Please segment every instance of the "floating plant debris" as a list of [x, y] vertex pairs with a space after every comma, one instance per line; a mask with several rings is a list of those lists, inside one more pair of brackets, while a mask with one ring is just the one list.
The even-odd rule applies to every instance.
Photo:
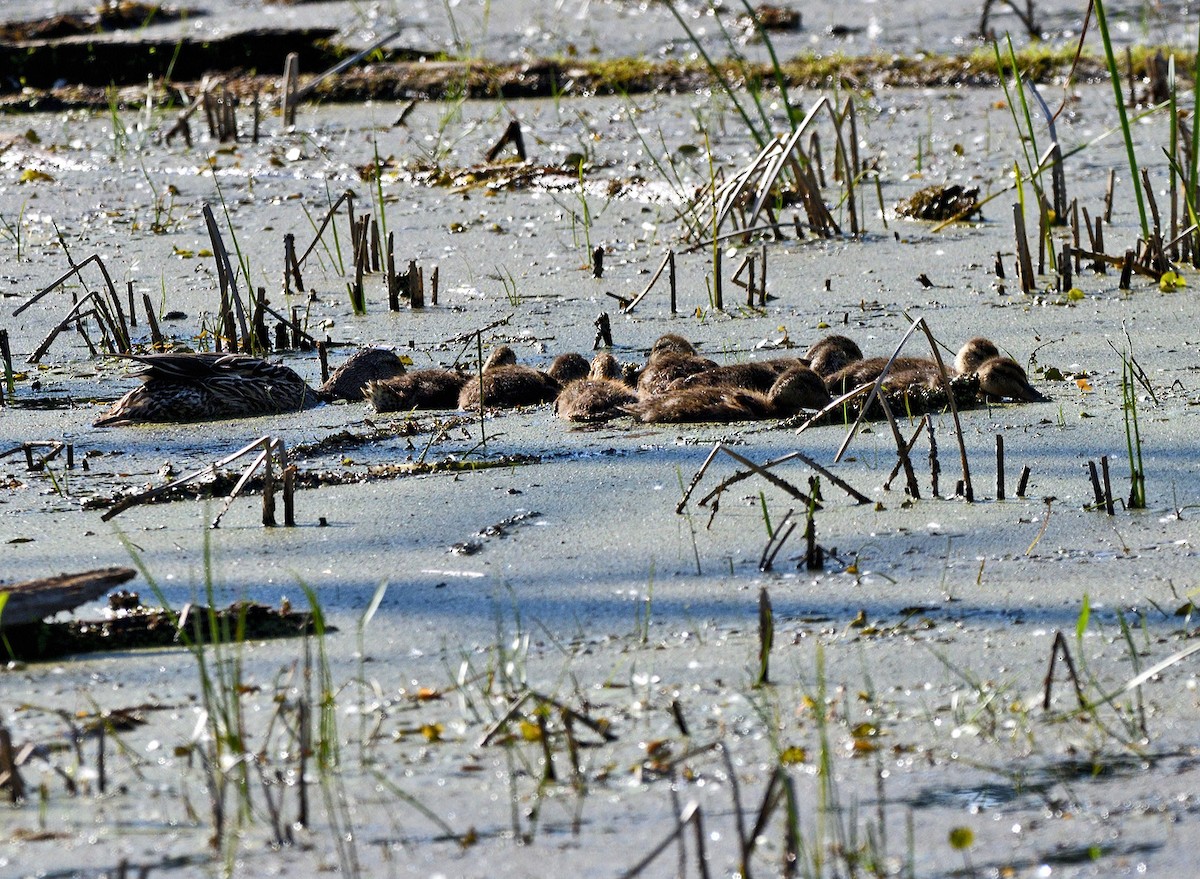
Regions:
[[896, 204], [897, 216], [929, 221], [966, 220], [979, 211], [978, 199], [979, 191], [976, 187], [967, 188], [957, 184], [927, 186]]

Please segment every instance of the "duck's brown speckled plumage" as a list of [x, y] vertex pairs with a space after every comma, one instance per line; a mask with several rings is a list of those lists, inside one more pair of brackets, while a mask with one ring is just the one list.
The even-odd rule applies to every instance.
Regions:
[[824, 378], [828, 378], [851, 363], [864, 359], [862, 351], [854, 341], [843, 335], [832, 334], [824, 337], [812, 345], [804, 356], [813, 370]]
[[516, 363], [515, 353], [507, 346], [501, 346], [493, 350], [480, 375], [468, 377], [459, 393], [458, 404], [459, 409], [476, 410], [482, 406], [496, 408], [509, 408], [553, 402], [561, 389], [561, 384], [547, 373]]
[[409, 411], [415, 409], [455, 409], [458, 405], [459, 394], [468, 377], [454, 370], [429, 368], [409, 372], [393, 378], [369, 383], [365, 390], [365, 395], [375, 409], [380, 412]]
[[602, 352], [593, 359], [587, 378], [566, 385], [555, 400], [555, 412], [557, 416], [566, 420], [581, 423], [593, 423], [610, 420], [626, 413], [625, 408], [637, 402], [637, 393], [621, 379], [622, 368], [611, 353]]
[[320, 388], [320, 392], [328, 398], [355, 401], [363, 399], [366, 385], [373, 381], [381, 381], [402, 375], [405, 371], [404, 361], [392, 350], [377, 348], [359, 350], [352, 355], [335, 370]]
[[668, 391], [673, 382], [702, 371], [717, 368], [718, 364], [711, 360], [698, 355], [694, 346], [687, 340], [676, 334], [666, 334], [658, 338], [651, 349], [646, 364], [638, 378], [637, 387], [639, 397], [645, 398], [662, 394]]
[[779, 376], [790, 369], [808, 364], [798, 358], [776, 358], [765, 360], [723, 365], [691, 374], [673, 382], [670, 388], [703, 387], [728, 387], [767, 393]]
[[726, 422], [788, 417], [804, 409], [819, 409], [831, 400], [820, 377], [806, 366], [799, 365], [779, 375], [767, 394], [735, 387], [715, 386], [674, 389], [664, 394], [643, 399], [626, 409], [642, 422], [661, 423]]
[[138, 374], [143, 384], [127, 393], [94, 422], [98, 427], [147, 422], [187, 422], [214, 419], [247, 417], [298, 411], [321, 402], [322, 395], [311, 388], [291, 368], [252, 357], [234, 354], [175, 353], [150, 355], [125, 355], [143, 364], [143, 369]]

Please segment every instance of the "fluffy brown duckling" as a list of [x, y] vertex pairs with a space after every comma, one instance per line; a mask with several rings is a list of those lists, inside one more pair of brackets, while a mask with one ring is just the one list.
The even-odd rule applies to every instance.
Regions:
[[365, 387], [369, 382], [389, 379], [403, 374], [405, 370], [403, 361], [394, 351], [377, 348], [360, 350], [352, 355], [333, 372], [319, 390], [329, 399], [362, 400], [365, 395]]
[[854, 341], [845, 336], [834, 334], [823, 337], [812, 345], [804, 356], [813, 370], [824, 378], [828, 378], [850, 364], [863, 359], [862, 351]]
[[995, 344], [984, 337], [976, 337], [965, 343], [956, 355], [955, 367], [960, 375], [978, 374], [980, 391], [990, 397], [1015, 399], [1030, 402], [1041, 402], [1049, 399], [1032, 386], [1024, 369], [1014, 359], [1001, 356]]
[[969, 375], [977, 371], [980, 366], [987, 360], [1001, 355], [993, 341], [983, 337], [975, 337], [966, 342], [957, 352], [954, 364], [954, 368], [959, 375]]
[[1003, 357], [993, 357], [984, 361], [976, 370], [979, 380], [980, 391], [990, 397], [1015, 399], [1030, 402], [1043, 402], [1049, 399], [1031, 385], [1024, 369], [1013, 358]]
[[430, 368], [413, 371], [393, 378], [368, 383], [363, 393], [377, 412], [410, 411], [414, 409], [453, 409], [457, 407], [459, 395], [467, 377], [458, 371], [449, 369]]
[[821, 377], [806, 366], [797, 366], [778, 377], [767, 394], [736, 388], [716, 386], [674, 389], [663, 395], [642, 400], [626, 409], [643, 423], [675, 423], [726, 422], [788, 417], [804, 409], [819, 409], [831, 401]]
[[730, 387], [767, 393], [778, 377], [791, 368], [809, 365], [798, 358], [774, 358], [766, 360], [724, 365], [692, 374], [676, 380], [671, 384], [671, 389], [691, 387]]
[[551, 363], [546, 372], [564, 387], [573, 382], [588, 377], [591, 367], [587, 360], [580, 354], [572, 352], [556, 356]]
[[699, 356], [694, 346], [687, 340], [676, 334], [665, 334], [654, 343], [645, 366], [638, 379], [637, 388], [640, 397], [648, 397], [665, 393], [673, 382], [699, 372], [716, 368], [718, 364], [707, 358]]
[[561, 390], [561, 384], [547, 373], [516, 363], [516, 354], [507, 346], [500, 346], [491, 353], [479, 376], [469, 377], [463, 385], [457, 402], [460, 409], [475, 410], [483, 406], [498, 408], [508, 408], [552, 402]]
[[[826, 379], [826, 384], [831, 394], [838, 395], [846, 393], [859, 386], [877, 381], [889, 361], [886, 357], [873, 357], [853, 362], [838, 370]], [[936, 363], [930, 359], [913, 357], [897, 357], [892, 363], [885, 383], [889, 388], [900, 389], [916, 383], [936, 385], [940, 382], [940, 373]]]
[[589, 423], [601, 422], [626, 414], [626, 408], [636, 403], [638, 399], [636, 392], [621, 379], [622, 368], [613, 355], [607, 352], [600, 352], [593, 360], [587, 378], [566, 385], [555, 400], [555, 412], [558, 417], [574, 422]]

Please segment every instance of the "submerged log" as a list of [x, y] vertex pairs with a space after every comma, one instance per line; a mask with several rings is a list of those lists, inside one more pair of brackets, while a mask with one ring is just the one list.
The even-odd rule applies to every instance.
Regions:
[[16, 626], [39, 621], [64, 610], [70, 610], [102, 596], [115, 587], [136, 577], [135, 569], [120, 567], [110, 567], [74, 574], [66, 574], [8, 585], [0, 584], [0, 595], [7, 594], [7, 599], [0, 611], [0, 631]]

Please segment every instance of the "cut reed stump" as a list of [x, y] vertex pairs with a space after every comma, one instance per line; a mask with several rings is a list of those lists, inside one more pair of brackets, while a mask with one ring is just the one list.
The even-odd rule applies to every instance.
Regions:
[[134, 568], [110, 567], [74, 574], [66, 574], [9, 585], [0, 584], [0, 595], [7, 595], [7, 599], [0, 611], [0, 630], [20, 625], [39, 621], [65, 610], [69, 611], [85, 603], [99, 598], [117, 586], [137, 576]]

